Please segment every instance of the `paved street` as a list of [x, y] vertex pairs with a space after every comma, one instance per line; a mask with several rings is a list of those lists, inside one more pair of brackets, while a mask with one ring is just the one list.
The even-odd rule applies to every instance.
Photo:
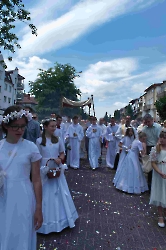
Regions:
[[116, 249], [121, 250], [166, 250], [166, 228], [160, 229], [157, 225], [157, 219], [156, 208], [152, 207], [148, 204], [149, 200], [149, 194], [147, 193], [140, 195], [129, 195], [115, 189], [112, 182], [115, 171], [106, 169], [104, 162], [99, 169], [92, 171], [89, 167], [87, 160], [81, 160], [81, 168], [77, 170], [70, 169], [66, 172], [66, 176], [70, 190], [74, 200], [79, 216], [74, 229], [66, 229], [59, 233], [53, 233], [47, 236], [42, 235], [38, 235], [38, 249], [55, 250], [112, 250]]

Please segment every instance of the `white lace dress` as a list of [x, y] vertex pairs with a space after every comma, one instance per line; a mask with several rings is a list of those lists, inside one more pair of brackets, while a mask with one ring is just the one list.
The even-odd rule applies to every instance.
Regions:
[[[90, 126], [89, 126], [86, 132], [86, 135], [89, 139], [89, 161], [91, 168], [98, 168], [99, 166], [98, 160], [101, 154], [101, 143], [100, 139], [102, 135], [102, 131], [100, 126], [96, 125], [92, 125]], [[94, 133], [93, 131], [95, 128], [96, 132]]]
[[131, 148], [126, 156], [124, 160], [121, 164], [121, 168], [114, 178], [114, 186], [118, 189], [128, 193], [132, 193], [139, 194], [148, 190], [148, 186], [142, 169], [142, 166], [139, 160], [139, 152], [143, 149], [142, 144], [139, 140], [135, 139], [132, 144]]
[[123, 167], [123, 163], [127, 155], [127, 151], [125, 150], [128, 150], [131, 146], [134, 140], [134, 136], [128, 137], [130, 136], [126, 136], [119, 142], [121, 142], [123, 146], [122, 148], [122, 152], [120, 154], [119, 160], [115, 176], [114, 175], [113, 183], [117, 183], [116, 182], [119, 177], [119, 173], [121, 173], [121, 168]]
[[[154, 170], [153, 169], [152, 180], [151, 193], [150, 200], [150, 204], [157, 206], [161, 206], [165, 208], [166, 208], [166, 179], [164, 179]], [[162, 172], [162, 173], [166, 174], [166, 150], [161, 150], [160, 153], [157, 153], [156, 151], [156, 147], [153, 147], [150, 154], [151, 161], [152, 161], [156, 162], [158, 167]]]
[[43, 222], [42, 227], [38, 231], [39, 233], [48, 234], [52, 232], [61, 232], [64, 228], [69, 227], [71, 228], [75, 226], [75, 222], [78, 217], [78, 213], [77, 212], [69, 190], [66, 179], [64, 173], [64, 169], [65, 169], [64, 165], [61, 165], [61, 173], [60, 177], [52, 179], [47, 178], [48, 167], [45, 167], [47, 160], [51, 158], [58, 158], [60, 152], [64, 152], [64, 147], [62, 142], [60, 138], [58, 143], [53, 144], [50, 139], [46, 138], [46, 146], [40, 145], [42, 138], [38, 138], [36, 143], [42, 156], [41, 165], [41, 175], [43, 186], [43, 198], [42, 202], [43, 216]]
[[[35, 206], [36, 204], [33, 186], [30, 180], [31, 163], [37, 161], [42, 158], [38, 149], [34, 143], [26, 140], [21, 141], [17, 151], [11, 163], [6, 171], [6, 178], [4, 188], [4, 196], [0, 196], [0, 250], [36, 250], [36, 232], [34, 226], [34, 218]], [[5, 167], [7, 159], [9, 158], [12, 150], [14, 150], [16, 144], [12, 144], [5, 141], [0, 151], [0, 166], [2, 169]]]

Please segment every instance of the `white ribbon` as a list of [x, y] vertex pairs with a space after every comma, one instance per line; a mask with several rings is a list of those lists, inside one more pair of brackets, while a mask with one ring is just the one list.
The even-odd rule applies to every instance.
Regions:
[[[19, 145], [20, 145], [20, 143], [23, 139], [21, 138], [15, 146], [13, 152], [12, 150], [12, 154], [10, 156], [4, 169], [1, 168], [0, 171], [0, 195], [4, 195], [4, 186], [6, 175], [7, 177], [6, 171], [8, 168], [10, 164], [14, 157]], [[4, 144], [4, 142], [7, 140], [4, 140], [6, 139], [2, 140], [0, 146], [0, 150], [1, 150]]]
[[4, 180], [6, 176], [6, 172], [2, 170], [0, 172], [0, 190], [2, 188], [4, 184]]

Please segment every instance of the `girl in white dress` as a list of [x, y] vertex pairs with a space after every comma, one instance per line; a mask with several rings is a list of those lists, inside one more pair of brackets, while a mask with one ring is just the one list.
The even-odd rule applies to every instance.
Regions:
[[[38, 138], [36, 143], [42, 156], [41, 165], [41, 174], [43, 186], [43, 222], [42, 226], [38, 231], [39, 233], [48, 234], [54, 232], [61, 232], [64, 228], [69, 227], [71, 228], [75, 226], [75, 221], [78, 217], [78, 215], [70, 193], [66, 180], [64, 173], [65, 167], [61, 162], [64, 158], [64, 146], [60, 138], [54, 135], [56, 127], [56, 121], [51, 119], [44, 121], [43, 125], [43, 129], [42, 138]], [[61, 168], [61, 173], [59, 177], [51, 179], [48, 179], [47, 174], [49, 169], [46, 163], [50, 158], [55, 160], [55, 161]]]
[[164, 216], [166, 220], [166, 130], [163, 130], [160, 134], [159, 141], [156, 147], [153, 147], [150, 154], [150, 158], [152, 163], [153, 170], [152, 181], [151, 193], [150, 198], [150, 204], [157, 206], [158, 210], [159, 217], [158, 224], [159, 227], [165, 227], [164, 218]]
[[[36, 230], [38, 230], [42, 224], [42, 189], [40, 175], [40, 162], [41, 156], [38, 149], [35, 144], [22, 138], [26, 126], [28, 122], [32, 117], [28, 111], [23, 110], [18, 106], [11, 106], [4, 111], [4, 116], [0, 118], [3, 130], [6, 135], [6, 138], [0, 141], [0, 250], [36, 250]], [[32, 183], [30, 180], [30, 170], [32, 174]]]
[[119, 145], [119, 149], [120, 155], [118, 164], [115, 176], [113, 180], [113, 183], [115, 183], [117, 178], [118, 178], [119, 174], [121, 171], [121, 169], [123, 165], [124, 160], [127, 155], [128, 151], [131, 147], [133, 140], [134, 142], [135, 136], [134, 131], [132, 127], [128, 127], [126, 130], [125, 135], [120, 141]]
[[141, 132], [140, 132], [138, 136], [139, 136], [139, 140], [137, 139], [134, 140], [131, 146], [131, 149], [129, 149], [126, 157], [122, 163], [121, 169], [120, 170], [118, 174], [116, 174], [114, 181], [114, 186], [118, 189], [128, 193], [132, 193], [139, 194], [148, 190], [148, 188], [146, 180], [142, 169], [142, 165], [139, 159], [140, 154], [143, 155], [146, 153], [143, 150], [142, 142], [146, 142], [146, 134]]
[[97, 166], [99, 165], [98, 160], [101, 154], [101, 146], [102, 134], [102, 130], [100, 126], [98, 125], [97, 124], [97, 119], [96, 117], [92, 117], [92, 123], [88, 128], [86, 131], [86, 135], [89, 139], [89, 150], [88, 154], [89, 158], [89, 162], [92, 169], [94, 170], [99, 167]]

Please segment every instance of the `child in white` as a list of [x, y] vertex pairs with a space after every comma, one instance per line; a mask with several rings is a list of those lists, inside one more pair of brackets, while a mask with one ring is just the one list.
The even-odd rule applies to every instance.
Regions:
[[89, 151], [88, 156], [89, 154], [89, 159], [90, 165], [93, 170], [97, 168], [98, 166], [98, 160], [101, 154], [101, 145], [102, 135], [102, 131], [100, 126], [96, 124], [97, 122], [96, 116], [92, 118], [92, 123], [88, 128], [86, 131], [86, 135], [89, 139]]
[[[0, 189], [0, 250], [36, 250], [37, 245], [36, 236], [36, 230], [38, 230], [42, 224], [42, 189], [40, 175], [40, 162], [41, 156], [38, 149], [35, 144], [22, 138], [27, 124], [30, 119], [30, 113], [22, 109], [18, 106], [11, 106], [6, 109], [4, 115], [2, 123], [2, 127], [6, 135], [6, 138], [0, 141], [0, 173], [1, 185], [2, 183], [2, 174], [4, 182]], [[32, 175], [32, 183], [30, 180], [30, 170]]]
[[159, 227], [165, 227], [164, 218], [165, 217], [166, 219], [166, 130], [165, 130], [160, 133], [159, 142], [156, 147], [153, 147], [151, 151], [150, 156], [152, 164], [153, 169], [152, 182], [150, 200], [150, 204], [157, 206], [158, 210], [159, 217], [158, 224]]
[[79, 168], [80, 160], [80, 145], [82, 138], [83, 140], [84, 135], [82, 126], [78, 123], [78, 118], [79, 117], [75, 116], [73, 118], [73, 124], [69, 125], [67, 132], [65, 138], [66, 136], [66, 142], [67, 140], [70, 146], [70, 150], [68, 150], [67, 155], [67, 164], [71, 167], [75, 169], [77, 169]]
[[128, 152], [126, 157], [122, 163], [122, 166], [118, 174], [117, 172], [114, 181], [114, 186], [118, 189], [128, 193], [132, 193], [139, 194], [148, 190], [148, 186], [142, 169], [142, 166], [139, 160], [139, 154], [144, 155], [144, 153], [142, 144], [146, 139], [146, 134], [145, 134], [141, 132], [138, 136], [139, 136], [139, 140], [137, 139], [134, 140]]
[[121, 171], [121, 167], [123, 166], [123, 162], [125, 158], [127, 155], [128, 151], [131, 147], [133, 140], [134, 142], [135, 136], [134, 131], [132, 127], [128, 127], [126, 130], [125, 135], [121, 140], [119, 144], [119, 148], [120, 156], [117, 169], [115, 177], [113, 180], [113, 183], [116, 182], [116, 178], [117, 178], [120, 171]]
[[[59, 137], [54, 136], [54, 132], [56, 128], [56, 124], [55, 120], [46, 120], [43, 124], [44, 129], [43, 130], [42, 138], [37, 139], [36, 143], [42, 156], [41, 167], [41, 174], [43, 186], [43, 222], [42, 226], [38, 231], [39, 233], [48, 234], [52, 232], [61, 232], [64, 228], [69, 227], [71, 228], [75, 226], [75, 221], [78, 217], [76, 209], [69, 191], [65, 176], [64, 175], [64, 171], [65, 167], [60, 163], [64, 158], [64, 147], [62, 142]], [[61, 166], [61, 172], [60, 177], [55, 178], [51, 179], [48, 179], [47, 174], [49, 169], [46, 163], [50, 158], [53, 158], [57, 164]]]

